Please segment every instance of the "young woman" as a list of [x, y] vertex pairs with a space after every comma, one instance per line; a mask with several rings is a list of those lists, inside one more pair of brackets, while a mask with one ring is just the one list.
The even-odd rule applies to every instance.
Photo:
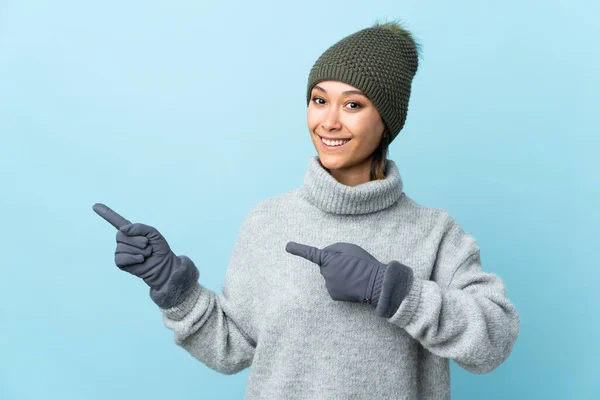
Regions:
[[[173, 254], [165, 238], [153, 227], [126, 220], [99, 203], [93, 209], [118, 228], [115, 261], [120, 268], [142, 278], [150, 287], [150, 296], [161, 309], [165, 325], [174, 332], [176, 343], [210, 368], [229, 375], [250, 367], [246, 399], [450, 399], [449, 359], [470, 372], [481, 374], [493, 370], [509, 356], [519, 331], [519, 315], [506, 296], [504, 284], [497, 275], [483, 271], [478, 244], [446, 210], [420, 206], [405, 193], [397, 165], [386, 158], [388, 146], [404, 126], [412, 81], [418, 65], [417, 46], [408, 31], [391, 22], [364, 29], [337, 42], [321, 55], [310, 71], [307, 93], [309, 133], [318, 154], [310, 158], [302, 186], [254, 205], [240, 228], [220, 295], [198, 283], [199, 271], [190, 258]], [[199, 260], [200, 268], [212, 268]]]

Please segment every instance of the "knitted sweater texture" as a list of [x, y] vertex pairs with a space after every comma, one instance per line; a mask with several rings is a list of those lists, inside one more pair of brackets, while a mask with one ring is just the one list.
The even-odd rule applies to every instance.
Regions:
[[[519, 315], [507, 297], [504, 284], [496, 274], [483, 271], [478, 243], [445, 210], [421, 206], [407, 196], [396, 164], [388, 159], [386, 178], [352, 187], [340, 184], [321, 165], [318, 156], [312, 156], [309, 161], [303, 184], [294, 190], [259, 202], [250, 210], [239, 231], [225, 276], [222, 293], [215, 293], [198, 282], [193, 285], [180, 305], [167, 309], [161, 309], [165, 325], [174, 332], [175, 343], [209, 367], [225, 374], [233, 374], [250, 367], [245, 399], [312, 399], [450, 399], [449, 359], [468, 371], [479, 374], [486, 373], [498, 367], [510, 354], [519, 332]], [[289, 240], [321, 248], [337, 242], [353, 243], [363, 248], [384, 264], [394, 260], [413, 268], [413, 285], [397, 310], [390, 318], [379, 317], [371, 304], [335, 301], [330, 298], [318, 265], [284, 251]], [[201, 270], [212, 265], [197, 265]]]

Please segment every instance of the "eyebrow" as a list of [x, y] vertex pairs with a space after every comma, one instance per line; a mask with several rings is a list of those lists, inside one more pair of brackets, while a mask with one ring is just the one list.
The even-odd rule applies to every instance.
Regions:
[[[342, 92], [342, 95], [347, 95], [354, 94], [361, 95], [366, 97], [366, 95], [362, 92], [359, 90], [348, 90], [350, 91], [346, 91]], [[314, 88], [325, 93], [327, 93], [323, 88], [317, 85], [315, 85]]]

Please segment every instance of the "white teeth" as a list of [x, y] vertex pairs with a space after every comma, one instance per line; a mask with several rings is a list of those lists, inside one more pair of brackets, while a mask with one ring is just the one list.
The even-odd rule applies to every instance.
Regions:
[[330, 140], [323, 138], [321, 138], [322, 142], [323, 142], [327, 145], [332, 146], [338, 146], [344, 144], [350, 140]]

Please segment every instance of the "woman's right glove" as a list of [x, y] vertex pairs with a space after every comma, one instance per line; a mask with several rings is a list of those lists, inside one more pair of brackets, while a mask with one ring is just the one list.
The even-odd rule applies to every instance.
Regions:
[[183, 301], [185, 292], [197, 281], [199, 273], [192, 261], [187, 256], [178, 256], [173, 253], [167, 241], [157, 229], [151, 226], [139, 223], [132, 223], [103, 204], [97, 203], [93, 207], [95, 212], [118, 229], [116, 236], [117, 245], [115, 253], [115, 263], [119, 268], [140, 278], [150, 287], [150, 295], [154, 302], [162, 308], [169, 308], [177, 305]]

